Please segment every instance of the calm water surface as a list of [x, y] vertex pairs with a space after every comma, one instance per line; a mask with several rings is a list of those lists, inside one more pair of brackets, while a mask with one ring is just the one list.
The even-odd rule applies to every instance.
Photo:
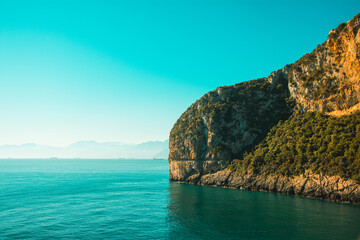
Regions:
[[360, 239], [360, 206], [327, 202], [277, 194], [197, 186], [168, 182], [168, 165], [166, 160], [64, 160], [60, 159], [40, 160], [0, 160], [0, 239], [328, 239]]

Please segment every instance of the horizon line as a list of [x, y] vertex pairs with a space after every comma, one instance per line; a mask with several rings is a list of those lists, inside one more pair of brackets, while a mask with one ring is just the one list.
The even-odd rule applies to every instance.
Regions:
[[5, 144], [0, 144], [0, 147], [5, 146], [20, 146], [33, 144], [34, 145], [40, 146], [53, 147], [64, 148], [68, 147], [77, 143], [86, 142], [92, 142], [100, 144], [109, 143], [117, 143], [127, 145], [137, 145], [145, 143], [154, 142], [165, 142], [169, 140], [170, 139], [166, 139], [164, 140], [153, 140], [137, 142], [132, 142], [114, 141], [107, 141], [101, 142], [103, 141], [89, 140], [82, 140], [76, 141], [72, 143], [64, 145], [53, 145], [41, 144], [33, 142], [28, 142], [15, 144], [3, 143]]

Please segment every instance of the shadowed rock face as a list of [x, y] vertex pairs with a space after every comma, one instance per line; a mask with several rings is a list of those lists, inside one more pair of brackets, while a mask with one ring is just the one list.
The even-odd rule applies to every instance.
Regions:
[[[330, 180], [325, 176], [318, 176], [322, 183], [315, 181], [316, 175], [305, 177], [313, 179], [303, 184], [304, 188], [298, 189], [299, 182], [304, 176], [292, 179], [286, 179], [280, 176], [270, 177], [258, 175], [242, 175], [238, 173], [232, 173], [225, 169], [230, 161], [241, 158], [246, 151], [250, 151], [265, 138], [271, 128], [282, 120], [287, 120], [293, 111], [318, 111], [339, 116], [360, 109], [360, 17], [360, 13], [347, 23], [342, 24], [335, 30], [331, 31], [326, 42], [319, 46], [311, 53], [305, 55], [296, 62], [272, 73], [269, 77], [240, 83], [232, 86], [220, 87], [206, 94], [187, 109], [176, 122], [170, 134], [169, 141], [170, 150], [169, 159], [169, 171], [171, 180], [207, 185], [234, 187], [256, 190], [270, 191], [343, 201], [359, 202], [359, 187], [354, 181], [350, 183], [342, 179]], [[355, 187], [338, 187], [339, 182]], [[278, 179], [275, 184], [271, 179]]]
[[179, 160], [173, 160], [169, 162], [169, 166], [170, 180], [186, 182], [193, 183], [198, 183], [202, 175], [215, 173], [227, 167], [228, 161], [214, 160], [185, 160], [187, 161]]
[[267, 78], [260, 79], [234, 85], [227, 87], [220, 87], [213, 91], [208, 93], [187, 109], [178, 120], [171, 131], [169, 140], [170, 144], [169, 165], [170, 163], [170, 179], [182, 181], [196, 181], [199, 176], [210, 171], [217, 171], [226, 167], [226, 162], [241, 157], [245, 150], [249, 150], [261, 141], [273, 125], [277, 124], [280, 120], [287, 119], [291, 113], [291, 107], [288, 100], [289, 94], [287, 86], [287, 72], [290, 66], [286, 66], [285, 68], [273, 73]]

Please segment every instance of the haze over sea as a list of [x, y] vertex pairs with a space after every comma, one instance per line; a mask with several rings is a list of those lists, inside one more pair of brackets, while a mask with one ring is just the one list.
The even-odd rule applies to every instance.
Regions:
[[172, 183], [168, 181], [168, 165], [166, 160], [53, 159], [2, 159], [0, 163], [0, 239], [359, 239], [360, 206], [347, 204], [343, 204], [270, 193], [256, 192]]

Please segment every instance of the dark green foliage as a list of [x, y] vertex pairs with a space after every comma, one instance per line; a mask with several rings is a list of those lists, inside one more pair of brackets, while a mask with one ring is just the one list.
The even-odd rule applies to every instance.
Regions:
[[245, 155], [243, 160], [234, 160], [228, 167], [234, 171], [259, 173], [267, 175], [271, 174], [289, 176], [299, 175], [305, 172], [305, 170], [310, 170], [315, 173], [330, 175], [338, 175], [346, 179], [350, 178], [360, 182], [360, 111], [349, 116], [335, 117], [331, 117], [321, 113], [311, 112], [295, 112], [289, 119], [284, 122], [280, 122], [274, 127], [270, 131], [265, 139], [250, 153]]

